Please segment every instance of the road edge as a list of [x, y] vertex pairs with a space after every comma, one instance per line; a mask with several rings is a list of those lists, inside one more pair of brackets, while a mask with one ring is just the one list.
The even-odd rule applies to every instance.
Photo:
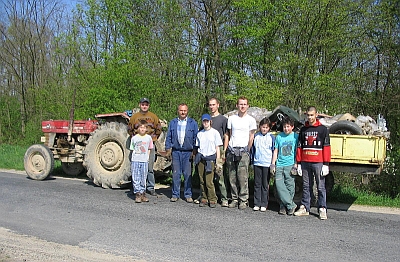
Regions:
[[[354, 211], [367, 212], [376, 213], [389, 214], [400, 215], [400, 208], [387, 207], [371, 206], [367, 206], [354, 204], [336, 203], [327, 203], [328, 207], [328, 211], [330, 209], [345, 211]], [[12, 169], [1, 169], [0, 167], [0, 172], [6, 172], [18, 174], [27, 176], [25, 171], [23, 171]], [[59, 179], [86, 180], [88, 179], [76, 178], [71, 178], [59, 176], [53, 176]], [[162, 187], [164, 186], [162, 185], [158, 185]]]

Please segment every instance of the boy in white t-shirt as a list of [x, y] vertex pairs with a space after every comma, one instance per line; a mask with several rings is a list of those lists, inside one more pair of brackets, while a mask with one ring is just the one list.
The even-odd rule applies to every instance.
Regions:
[[135, 195], [135, 202], [138, 203], [145, 202], [149, 202], [145, 194], [146, 188], [146, 183], [150, 150], [153, 148], [153, 141], [150, 135], [146, 134], [147, 130], [147, 122], [144, 120], [140, 120], [137, 130], [137, 134], [132, 137], [130, 146], [130, 150], [132, 150], [131, 163], [132, 180], [133, 188], [133, 192]]
[[213, 181], [214, 179], [214, 167], [216, 159], [220, 159], [220, 151], [219, 146], [223, 145], [221, 137], [218, 131], [211, 127], [211, 116], [208, 114], [203, 114], [202, 119], [203, 129], [197, 133], [196, 143], [197, 153], [195, 159], [195, 163], [198, 167], [202, 197], [199, 204], [200, 207], [204, 207], [208, 203], [211, 208], [216, 208], [217, 198]]

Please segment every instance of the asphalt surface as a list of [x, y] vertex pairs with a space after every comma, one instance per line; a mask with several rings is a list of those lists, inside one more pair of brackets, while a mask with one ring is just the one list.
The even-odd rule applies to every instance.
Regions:
[[169, 202], [170, 188], [158, 189], [159, 197], [150, 197], [150, 203], [135, 204], [129, 190], [125, 189], [118, 190], [102, 189], [85, 180], [54, 177], [44, 181], [35, 181], [18, 172], [0, 171], [0, 226], [14, 232], [61, 244], [67, 244], [91, 250], [99, 250], [118, 255], [124, 255], [147, 261], [282, 261], [286, 260], [329, 261], [397, 261], [400, 257], [400, 216], [395, 212], [377, 213], [338, 208], [328, 208], [328, 220], [322, 221], [318, 219], [316, 207], [312, 209], [312, 215], [305, 217], [294, 217], [277, 215], [278, 207], [273, 201], [266, 213], [255, 212], [250, 208], [243, 210], [223, 208], [219, 206], [214, 209], [187, 203], [181, 200], [175, 203]]

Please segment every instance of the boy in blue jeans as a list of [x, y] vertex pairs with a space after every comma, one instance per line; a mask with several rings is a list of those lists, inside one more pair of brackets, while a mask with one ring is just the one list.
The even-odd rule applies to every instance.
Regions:
[[297, 172], [297, 164], [295, 160], [298, 140], [298, 134], [293, 132], [294, 122], [291, 118], [286, 118], [282, 121], [283, 131], [285, 131], [278, 134], [275, 141], [275, 147], [271, 165], [270, 168], [271, 172], [276, 174], [275, 181], [277, 191], [280, 201], [280, 207], [279, 214], [284, 215], [284, 214], [293, 215], [297, 206], [294, 202], [293, 199], [295, 192], [295, 180], [294, 176]]
[[137, 134], [132, 137], [130, 146], [130, 150], [132, 150], [131, 163], [132, 181], [133, 187], [133, 191], [135, 195], [135, 202], [138, 203], [145, 202], [149, 202], [145, 194], [146, 188], [146, 183], [148, 167], [149, 155], [150, 151], [153, 147], [153, 141], [150, 135], [146, 134], [147, 130], [147, 123], [145, 120], [141, 120], [138, 125], [137, 130]]

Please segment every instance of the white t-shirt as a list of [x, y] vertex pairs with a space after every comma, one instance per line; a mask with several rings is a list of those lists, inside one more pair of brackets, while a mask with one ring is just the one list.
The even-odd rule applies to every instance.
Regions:
[[249, 139], [250, 131], [258, 129], [257, 128], [256, 120], [251, 116], [247, 114], [245, 116], [241, 117], [237, 115], [233, 115], [228, 118], [228, 122], [227, 127], [231, 132], [231, 136], [229, 142], [229, 146], [234, 147], [247, 147], [249, 142]]
[[148, 150], [153, 148], [153, 143], [152, 139], [150, 135], [146, 134], [143, 136], [137, 134], [132, 137], [131, 141], [130, 150], [132, 150], [132, 155], [131, 159], [132, 161], [141, 162], [148, 162], [149, 158], [149, 155]]
[[221, 137], [219, 133], [216, 129], [212, 128], [208, 130], [207, 131], [203, 129], [197, 133], [196, 144], [198, 148], [198, 152], [202, 154], [204, 156], [210, 156], [216, 154], [216, 147], [222, 145], [222, 141]]

